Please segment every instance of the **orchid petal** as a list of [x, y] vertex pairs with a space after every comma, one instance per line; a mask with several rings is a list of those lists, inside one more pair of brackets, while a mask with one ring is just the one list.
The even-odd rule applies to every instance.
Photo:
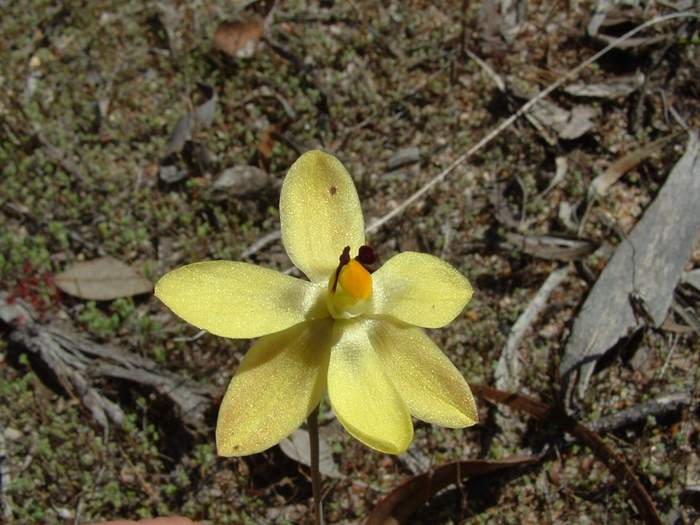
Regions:
[[391, 258], [372, 275], [374, 289], [370, 314], [391, 316], [401, 321], [418, 326], [429, 328], [439, 328], [451, 322], [462, 310], [472, 297], [473, 292], [470, 283], [453, 266], [438, 258], [427, 254], [412, 252], [403, 252]]
[[263, 337], [248, 351], [231, 382], [222, 401], [217, 421], [216, 438], [218, 454], [224, 456], [240, 456], [260, 452], [273, 446], [297, 429], [319, 403], [325, 388], [333, 321], [321, 320], [303, 323], [281, 332]]
[[352, 179], [340, 161], [331, 155], [320, 151], [309, 151], [301, 156], [290, 168], [282, 186], [280, 201], [280, 213], [282, 240], [290, 259], [311, 281], [326, 283], [338, 265], [339, 257], [346, 246], [356, 251], [364, 242], [364, 224], [359, 199]]
[[367, 320], [367, 331], [372, 345], [382, 361], [382, 365], [413, 416], [419, 419], [442, 426], [452, 428], [461, 428], [476, 424], [478, 420], [477, 408], [471, 390], [462, 375], [445, 355], [421, 329], [387, 320]]
[[334, 334], [328, 373], [328, 392], [331, 404], [339, 421], [351, 435], [368, 446], [379, 451], [394, 454], [400, 454], [406, 450], [413, 438], [413, 428], [408, 408], [385, 372], [380, 359], [369, 341], [365, 323], [360, 320], [335, 321]]
[[232, 338], [250, 338], [280, 331], [304, 321], [328, 316], [323, 299], [324, 291], [322, 287], [275, 271], [245, 263], [225, 261], [208, 261], [188, 265], [169, 272], [156, 284], [155, 295], [176, 314], [187, 322], [216, 335]]

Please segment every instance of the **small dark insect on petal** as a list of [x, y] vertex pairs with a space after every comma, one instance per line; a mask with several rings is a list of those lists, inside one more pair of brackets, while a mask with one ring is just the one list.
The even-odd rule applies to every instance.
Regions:
[[337, 192], [337, 188], [335, 186], [331, 186], [330, 185], [329, 192], [331, 196], [335, 196]]

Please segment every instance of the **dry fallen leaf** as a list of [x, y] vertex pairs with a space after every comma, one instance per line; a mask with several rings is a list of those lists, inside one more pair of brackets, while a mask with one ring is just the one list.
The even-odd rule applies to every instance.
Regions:
[[200, 88], [207, 93], [207, 100], [192, 111], [181, 117], [178, 121], [167, 143], [165, 153], [166, 157], [181, 151], [187, 141], [192, 139], [193, 133], [206, 128], [210, 126], [214, 119], [217, 103], [217, 95], [212, 87], [200, 84]]
[[[561, 377], [570, 383], [578, 373], [578, 395], [584, 395], [597, 361], [621, 339], [647, 322], [661, 326], [673, 301], [673, 292], [681, 277], [683, 269], [691, 254], [693, 243], [700, 228], [700, 216], [697, 212], [697, 204], [700, 200], [700, 148], [697, 137], [691, 134], [685, 153], [673, 168], [660, 192], [626, 239], [622, 240], [593, 287], [576, 319], [560, 365]], [[651, 319], [647, 321], [633, 303], [647, 312]]]
[[219, 199], [226, 198], [233, 195], [242, 195], [252, 193], [260, 190], [267, 186], [269, 179], [267, 174], [262, 170], [255, 166], [234, 166], [223, 171], [214, 182], [211, 187], [210, 196], [215, 199]]
[[480, 476], [536, 462], [538, 458], [531, 456], [513, 456], [499, 461], [479, 460], [472, 460], [460, 461], [444, 464], [425, 473], [411, 478], [394, 489], [379, 502], [368, 516], [365, 525], [398, 525], [411, 523], [410, 518], [421, 506], [429, 501], [435, 494], [449, 485], [466, 478]]
[[614, 78], [605, 82], [595, 83], [577, 83], [566, 86], [563, 90], [568, 94], [579, 97], [601, 98], [610, 99], [627, 96], [640, 88], [643, 84], [646, 76], [640, 72], [633, 75]]
[[661, 138], [651, 143], [646, 144], [632, 152], [621, 157], [609, 165], [605, 172], [594, 179], [591, 184], [589, 192], [599, 196], [605, 195], [610, 187], [621, 177], [627, 172], [654, 154], [669, 141], [676, 139], [681, 135], [673, 134]]
[[[302, 429], [298, 429], [289, 436], [281, 441], [279, 445], [284, 454], [288, 457], [307, 466], [310, 466], [310, 450], [309, 435], [307, 431]], [[322, 435], [319, 438], [319, 469], [322, 475], [333, 477], [342, 477], [334, 460], [333, 459], [331, 450]]]
[[392, 171], [407, 165], [416, 163], [421, 160], [421, 156], [419, 148], [415, 147], [407, 147], [398, 151], [391, 156], [387, 162], [387, 170]]
[[517, 248], [530, 255], [544, 259], [555, 260], [570, 261], [583, 259], [595, 251], [598, 246], [593, 242], [589, 240], [580, 238], [569, 238], [561, 236], [543, 235], [524, 235], [512, 232], [508, 232], [505, 237], [506, 239], [502, 245], [504, 249], [508, 249]]
[[219, 25], [213, 37], [213, 47], [234, 58], [248, 58], [252, 57], [256, 50], [259, 41], [263, 34], [264, 22], [260, 17], [254, 17], [248, 20], [240, 21], [223, 22]]
[[110, 300], [152, 292], [152, 283], [126, 264], [114, 258], [108, 256], [89, 261], [76, 263], [54, 277], [54, 282], [59, 289], [70, 295], [84, 299], [93, 300]]

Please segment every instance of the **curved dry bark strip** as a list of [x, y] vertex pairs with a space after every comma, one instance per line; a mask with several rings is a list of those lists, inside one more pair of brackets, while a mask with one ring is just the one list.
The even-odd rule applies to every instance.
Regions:
[[569, 274], [571, 267], [567, 265], [554, 271], [550, 274], [513, 325], [505, 346], [499, 358], [495, 374], [495, 383], [498, 388], [516, 389], [520, 384], [520, 375], [522, 358], [519, 349], [520, 341], [532, 324], [546, 307], [549, 296]]
[[458, 482], [463, 479], [481, 476], [503, 470], [538, 462], [540, 458], [533, 456], [512, 456], [506, 459], [498, 461], [478, 460], [457, 461], [442, 465], [423, 474], [411, 478], [394, 489], [377, 504], [368, 517], [364, 525], [397, 525], [409, 523], [409, 519], [416, 510], [432, 498], [435, 494], [449, 485]]

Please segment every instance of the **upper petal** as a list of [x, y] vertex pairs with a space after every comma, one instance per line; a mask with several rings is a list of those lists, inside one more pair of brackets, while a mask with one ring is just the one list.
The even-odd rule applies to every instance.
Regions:
[[411, 442], [413, 435], [412, 421], [406, 405], [385, 373], [379, 357], [369, 341], [364, 323], [359, 320], [335, 321], [334, 334], [328, 373], [328, 392], [330, 401], [338, 419], [349, 433], [364, 444], [379, 451], [394, 454], [399, 454], [405, 451]]
[[241, 262], [221, 261], [209, 261], [191, 264], [169, 272], [157, 282], [154, 294], [175, 313], [189, 323], [217, 335], [232, 338], [252, 338], [282, 330], [308, 319], [326, 317], [327, 313], [322, 296], [324, 292], [322, 287], [272, 270]]
[[429, 328], [441, 327], [452, 321], [462, 310], [472, 297], [473, 291], [469, 281], [447, 262], [431, 255], [413, 252], [403, 252], [391, 258], [372, 275], [374, 291], [370, 314], [389, 315], [409, 324]]
[[322, 320], [303, 323], [281, 332], [262, 337], [246, 354], [227, 390], [220, 407], [216, 430], [217, 454], [224, 456], [242, 456], [262, 451], [278, 443], [296, 429], [319, 403], [325, 389], [332, 329], [332, 320]]
[[386, 371], [390, 371], [390, 377], [394, 385], [409, 408], [412, 415], [421, 420], [452, 428], [461, 428], [475, 424], [478, 420], [477, 408], [469, 386], [461, 374], [444, 354], [420, 328], [397, 323], [387, 320], [367, 320], [367, 330], [372, 344], [380, 358]]
[[280, 200], [280, 213], [282, 240], [291, 261], [312, 281], [325, 283], [336, 268], [344, 247], [349, 246], [356, 251], [364, 242], [364, 224], [359, 199], [352, 179], [340, 161], [331, 155], [320, 151], [309, 151], [301, 156], [290, 168], [283, 183]]

